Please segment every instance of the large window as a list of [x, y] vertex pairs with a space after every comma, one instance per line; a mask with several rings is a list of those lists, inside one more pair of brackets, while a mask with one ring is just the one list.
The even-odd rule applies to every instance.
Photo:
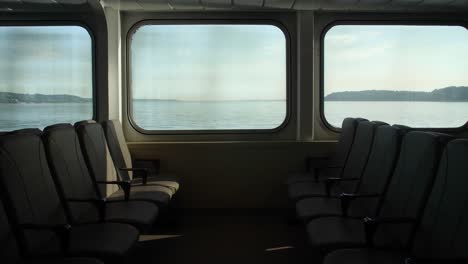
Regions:
[[323, 86], [324, 92], [323, 111], [326, 121], [333, 126], [340, 127], [344, 117], [360, 117], [416, 127], [459, 127], [468, 121], [468, 29], [458, 26], [402, 25], [338, 25], [331, 28], [324, 37], [323, 44]]
[[144, 130], [171, 131], [252, 130], [266, 130], [278, 128], [284, 123], [287, 115], [287, 39], [281, 28], [271, 25], [197, 24], [185, 24], [173, 25], [154, 24], [139, 26], [130, 39], [130, 114], [134, 124]]
[[23, 128], [41, 128], [55, 123], [68, 122], [74, 122], [85, 119], [91, 119], [93, 115], [92, 95], [93, 91], [92, 62], [92, 40], [87, 30], [78, 26], [0, 26], [0, 130], [5, 131]]

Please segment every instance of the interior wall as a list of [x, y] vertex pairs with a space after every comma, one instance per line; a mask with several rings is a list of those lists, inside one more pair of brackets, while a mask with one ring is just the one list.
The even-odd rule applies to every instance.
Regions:
[[329, 142], [194, 142], [190, 143], [174, 142], [170, 143], [158, 142], [151, 142], [139, 143], [129, 143], [130, 150], [134, 158], [145, 159], [161, 159], [161, 172], [178, 175], [182, 181], [181, 187], [177, 195], [176, 206], [182, 208], [286, 208], [288, 203], [284, 181], [289, 174], [305, 171], [305, 157], [328, 156], [333, 149], [335, 143]]
[[[312, 91], [313, 84], [314, 29], [313, 25], [314, 11], [297, 11], [292, 22], [294, 32], [290, 32], [295, 39], [292, 56], [293, 67], [292, 82], [293, 97], [292, 102], [294, 115], [289, 128], [279, 135], [258, 135], [254, 138], [244, 137], [236, 139], [220, 135], [157, 136], [142, 135], [130, 127], [124, 110], [122, 118], [130, 150], [134, 158], [153, 159], [161, 159], [161, 171], [175, 174], [182, 179], [182, 186], [177, 195], [177, 206], [184, 208], [285, 208], [288, 204], [284, 181], [291, 173], [303, 172], [305, 168], [304, 159], [310, 156], [323, 157], [328, 156], [333, 150], [336, 141], [314, 140], [312, 122], [314, 111], [312, 100], [316, 94]], [[128, 27], [140, 19], [153, 18], [171, 18], [172, 14], [144, 13], [133, 17], [130, 12], [121, 13], [122, 29], [121, 36], [125, 36]], [[122, 45], [122, 57], [125, 57], [125, 39], [121, 39]], [[123, 100], [122, 105], [125, 110], [126, 93], [124, 88], [122, 92]], [[126, 76], [122, 76], [122, 87], [126, 87]], [[193, 15], [185, 12], [185, 16]]]

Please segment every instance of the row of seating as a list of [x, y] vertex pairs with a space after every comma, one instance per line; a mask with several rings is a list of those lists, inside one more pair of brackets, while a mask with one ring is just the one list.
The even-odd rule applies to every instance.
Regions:
[[[136, 245], [140, 232], [146, 232], [152, 227], [161, 212], [166, 210], [172, 197], [180, 186], [176, 177], [157, 175], [157, 167], [147, 160], [147, 167], [133, 168], [120, 124], [115, 121], [105, 121], [102, 125], [93, 121], [83, 121], [75, 124], [58, 124], [47, 127], [42, 131], [38, 129], [25, 129], [4, 133], [0, 137], [0, 193], [6, 213], [0, 207], [1, 241], [8, 241], [9, 247], [1, 249], [1, 257], [9, 263], [16, 263], [20, 261], [20, 256], [25, 260], [64, 263], [99, 263], [93, 259], [82, 259], [81, 256], [113, 261], [128, 255]], [[107, 156], [109, 152], [116, 170], [115, 179], [107, 179]], [[118, 190], [106, 197], [99, 185], [119, 185]]]
[[328, 254], [323, 262], [329, 264], [348, 263], [467, 263], [468, 225], [468, 193], [466, 189], [468, 182], [468, 140], [456, 138], [447, 134], [415, 130], [407, 127], [359, 119], [348, 118], [343, 121], [342, 133], [335, 156], [329, 160], [308, 160], [309, 172], [290, 176], [286, 182], [289, 196], [295, 205], [297, 218], [305, 223], [308, 237], [312, 245], [323, 253]]

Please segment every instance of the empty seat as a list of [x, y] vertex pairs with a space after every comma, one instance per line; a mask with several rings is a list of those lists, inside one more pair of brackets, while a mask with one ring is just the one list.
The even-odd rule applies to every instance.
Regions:
[[41, 260], [33, 259], [29, 259], [26, 261], [22, 261], [20, 258], [20, 251], [18, 247], [18, 242], [14, 234], [9, 221], [7, 217], [6, 212], [1, 199], [0, 201], [0, 256], [2, 263], [13, 264], [26, 264], [24, 263], [33, 264], [43, 263], [54, 264], [103, 264], [99, 261], [94, 259], [84, 258], [60, 258], [60, 257], [40, 259]]
[[389, 264], [412, 263], [468, 263], [468, 253], [467, 249], [468, 241], [468, 193], [466, 189], [468, 182], [467, 172], [468, 168], [468, 139], [458, 139], [448, 143], [441, 160], [439, 168], [432, 191], [427, 202], [421, 221], [418, 227], [409, 252], [379, 250], [375, 249], [344, 249], [330, 253], [325, 259], [324, 264], [369, 264], [380, 263]]
[[288, 185], [306, 181], [318, 181], [330, 177], [339, 177], [350, 152], [352, 144], [353, 143], [357, 126], [360, 121], [367, 121], [366, 119], [356, 118], [345, 118], [343, 121], [339, 140], [334, 154], [329, 158], [324, 159], [318, 158], [308, 158], [306, 161], [306, 166], [307, 172], [292, 175], [286, 180], [286, 184]]
[[[108, 147], [103, 130], [100, 124], [93, 121], [83, 121], [75, 124], [76, 129], [83, 149], [85, 158], [92, 174], [97, 179], [103, 175], [106, 175], [107, 170], [105, 161], [107, 157]], [[148, 201], [155, 203], [159, 206], [165, 208], [168, 204], [172, 196], [173, 192], [170, 188], [164, 186], [148, 183], [150, 184], [132, 184], [130, 191], [130, 199]], [[111, 200], [122, 200], [125, 195], [124, 190], [120, 190], [113, 193], [108, 197]], [[116, 174], [122, 173], [128, 173], [125, 171], [121, 171]], [[111, 162], [113, 166], [113, 162], [111, 158]]]
[[329, 177], [325, 180], [317, 183], [312, 181], [295, 183], [288, 186], [288, 194], [290, 199], [296, 201], [307, 197], [322, 196], [328, 196], [329, 194], [338, 195], [343, 192], [351, 192], [355, 190], [355, 187], [358, 183], [368, 159], [369, 154], [371, 149], [376, 128], [386, 124], [382, 122], [378, 122], [360, 121], [357, 127], [353, 145], [340, 177]]
[[137, 241], [139, 233], [137, 229], [130, 225], [115, 223], [102, 223], [82, 225], [71, 225], [57, 191], [49, 169], [43, 144], [40, 135], [30, 131], [26, 132], [10, 133], [0, 137], [0, 183], [8, 210], [18, 229], [19, 240], [24, 253], [29, 256], [64, 254], [74, 256], [85, 256], [103, 258], [115, 258], [127, 255], [132, 249]]
[[[399, 225], [393, 224], [381, 225], [375, 233], [373, 241], [377, 246], [386, 247], [397, 247], [402, 248], [406, 246], [410, 236], [420, 216], [433, 182], [440, 157], [441, 150], [445, 144], [451, 137], [447, 135], [424, 132], [409, 132], [404, 137], [398, 161], [387, 190], [377, 211], [368, 217], [389, 218], [387, 219], [402, 218], [411, 220]], [[340, 217], [321, 217], [310, 221], [307, 225], [307, 231], [310, 243], [324, 251], [340, 248], [362, 247], [367, 243], [362, 218]]]
[[122, 180], [131, 180], [133, 184], [158, 185], [164, 186], [170, 188], [174, 194], [179, 188], [179, 179], [173, 175], [163, 174], [159, 174], [159, 162], [156, 160], [139, 160], [135, 162], [141, 165], [141, 167], [134, 167], [130, 153], [126, 142], [121, 124], [118, 120], [107, 120], [102, 123], [110, 153]]
[[322, 216], [338, 216], [342, 215], [359, 216], [365, 216], [374, 211], [387, 186], [387, 184], [394, 170], [400, 148], [402, 138], [405, 131], [397, 127], [386, 125], [382, 125], [376, 129], [375, 136], [371, 151], [360, 182], [354, 192], [348, 193], [343, 193], [337, 196], [325, 197], [313, 197], [300, 200], [296, 203], [296, 210], [298, 219], [305, 221]]
[[[158, 215], [159, 210], [157, 206], [152, 203], [143, 201], [107, 201], [101, 197], [96, 187], [96, 183], [101, 184], [121, 184], [125, 189], [130, 183], [115, 181], [93, 181], [93, 180], [85, 163], [78, 137], [74, 127], [69, 124], [58, 124], [44, 128], [43, 139], [53, 177], [59, 187], [59, 191], [72, 217], [73, 223], [84, 223], [104, 221], [113, 222], [119, 222], [131, 224], [143, 231], [149, 229], [155, 221]], [[131, 198], [131, 186], [129, 194]]]

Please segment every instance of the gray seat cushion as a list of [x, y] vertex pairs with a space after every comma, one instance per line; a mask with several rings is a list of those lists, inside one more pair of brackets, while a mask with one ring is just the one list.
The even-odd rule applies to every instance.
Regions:
[[17, 241], [14, 235], [10, 224], [7, 218], [6, 213], [4, 209], [3, 203], [0, 199], [0, 246], [0, 259], [6, 263], [14, 263], [18, 262], [20, 257], [19, 250], [17, 245]]
[[[170, 201], [171, 197], [172, 191], [166, 187], [154, 185], [140, 185], [138, 186], [132, 186], [130, 196], [130, 200], [141, 201], [147, 201], [152, 202], [159, 206], [164, 207], [168, 205]], [[118, 190], [109, 196], [108, 199], [111, 201], [120, 200], [124, 200], [124, 194], [123, 190]]]
[[296, 203], [296, 210], [297, 218], [303, 221], [310, 220], [314, 218], [326, 216], [341, 216], [341, 203], [340, 199], [332, 197], [329, 198], [325, 197], [311, 197], [313, 198], [308, 198], [300, 200]]
[[120, 201], [118, 202], [108, 202], [106, 205], [106, 221], [122, 223], [127, 223], [136, 226], [140, 230], [146, 230], [152, 226], [156, 219], [158, 215], [158, 207], [152, 203], [144, 201]]
[[[336, 150], [332, 157], [327, 161], [327, 166], [344, 166], [344, 164], [349, 155], [354, 138], [356, 128], [359, 122], [367, 120], [359, 118], [347, 118], [343, 120], [341, 134], [337, 145]], [[308, 161], [307, 167], [308, 173], [290, 175], [285, 182], [286, 185], [294, 184], [300, 182], [315, 180], [313, 175], [314, 171], [314, 160], [313, 158]], [[333, 173], [328, 172], [328, 174], [332, 175], [327, 177], [339, 177], [341, 170], [333, 170]], [[320, 169], [316, 171], [322, 172], [328, 169]], [[323, 178], [319, 176], [318, 178]]]
[[326, 264], [403, 264], [405, 259], [402, 253], [397, 251], [387, 251], [371, 249], [345, 249], [339, 250], [332, 252], [326, 256], [323, 263]]
[[[428, 195], [440, 155], [439, 151], [450, 138], [446, 135], [422, 132], [410, 132], [404, 138], [398, 162], [381, 208], [377, 216], [383, 218], [408, 218], [418, 220]], [[338, 248], [350, 248], [365, 245], [365, 239], [364, 226], [360, 219], [332, 217], [313, 219], [307, 226], [307, 232], [312, 244], [326, 251]], [[413, 222], [398, 224], [380, 224], [373, 237], [375, 245], [383, 247], [402, 248], [408, 246], [409, 239], [415, 226]]]
[[308, 172], [293, 174], [289, 176], [285, 183], [287, 185], [291, 185], [303, 182], [314, 182], [312, 183], [322, 182], [328, 178], [331, 177], [336, 177], [340, 176], [340, 173], [341, 169], [323, 169], [318, 172], [318, 177], [315, 177], [314, 172]]
[[[351, 179], [358, 179], [362, 176], [372, 145], [376, 128], [387, 124], [380, 122], [361, 121], [357, 126], [354, 139], [353, 145], [347, 158], [341, 175], [342, 178]], [[288, 195], [291, 200], [297, 200], [305, 197], [326, 196], [326, 190], [323, 182], [312, 182], [297, 182], [288, 186]], [[344, 192], [350, 193], [355, 191], [360, 181], [356, 180], [354, 181], [343, 181], [338, 184], [334, 184], [330, 194], [338, 195]], [[336, 177], [335, 175], [331, 175], [328, 177]]]
[[[180, 186], [180, 184], [175, 180], [177, 177], [173, 175], [169, 174], [160, 174], [156, 176], [147, 177], [147, 185], [152, 185], [163, 186], [168, 188], [172, 190], [171, 195], [175, 194], [178, 190]], [[143, 178], [133, 178], [132, 183], [134, 185], [141, 185], [143, 184], [142, 179]]]
[[[107, 144], [114, 163], [117, 168], [133, 168], [134, 166], [132, 160], [126, 141], [123, 131], [122, 126], [118, 120], [107, 120], [102, 123], [102, 127], [105, 133], [105, 136], [107, 140]], [[170, 181], [174, 182], [164, 186], [172, 189], [173, 193], [177, 191], [179, 187], [178, 181], [177, 177], [173, 176], [156, 175], [156, 171], [150, 166], [143, 167], [147, 169], [153, 174], [148, 176], [158, 177], [158, 182], [160, 178], [164, 182]], [[124, 180], [134, 180], [133, 173], [132, 171], [120, 171], [119, 176]]]
[[448, 263], [452, 260], [463, 260], [468, 264], [468, 194], [467, 190], [468, 182], [468, 139], [457, 139], [452, 141], [448, 144], [442, 157], [437, 176], [431, 194], [429, 198], [420, 224], [416, 233], [411, 255], [418, 259], [434, 259], [444, 260]]
[[366, 242], [364, 230], [364, 226], [361, 219], [336, 217], [324, 217], [322, 218], [318, 218], [311, 221], [307, 224], [307, 232], [309, 240], [314, 247], [318, 247], [322, 251], [328, 251], [340, 248], [349, 248], [364, 247], [366, 246]]
[[[297, 200], [302, 199], [308, 197], [315, 197], [326, 196], [326, 191], [325, 186], [323, 182], [319, 182], [312, 181], [308, 182], [299, 182], [288, 186], [288, 197], [292, 200]], [[337, 195], [341, 192], [336, 192], [332, 193]]]
[[[63, 225], [68, 224], [63, 205], [55, 187], [47, 162], [43, 144], [38, 134], [26, 133], [14, 134], [0, 136], [0, 182], [4, 187], [8, 203], [8, 208], [13, 208], [12, 215], [18, 224], [53, 225]], [[69, 243], [71, 253], [76, 256], [106, 256], [113, 257], [127, 255], [138, 240], [138, 230], [130, 225], [110, 223], [72, 226]], [[34, 230], [22, 228], [19, 233], [24, 244], [25, 254], [34, 255], [56, 255], [62, 253], [61, 241], [55, 232], [47, 230]]]
[[139, 232], [136, 228], [130, 225], [114, 223], [103, 223], [101, 224], [91, 224], [72, 227], [70, 235], [69, 253], [73, 256], [90, 256], [99, 258], [103, 258], [119, 256], [123, 256], [127, 254], [138, 241]]
[[[121, 176], [123, 175], [125, 180], [131, 180], [127, 176], [130, 175], [126, 172], [122, 171], [116, 172], [117, 168], [129, 167], [126, 165], [119, 164], [121, 165], [114, 164], [115, 160], [121, 160], [113, 156], [110, 159], [110, 152], [108, 143], [101, 125], [92, 120], [77, 122], [75, 125], [86, 161], [89, 168], [92, 173], [97, 180], [118, 180], [116, 179], [106, 179], [108, 169], [106, 161], [109, 162], [113, 169], [112, 173], [113, 177]], [[150, 175], [147, 182], [148, 184], [164, 186], [171, 190], [171, 197], [179, 188], [179, 184], [176, 176], [172, 175], [158, 175], [150, 176], [156, 173], [154, 173], [149, 169]], [[137, 186], [142, 184], [141, 178], [134, 178], [131, 182]], [[104, 190], [100, 191], [105, 194]], [[118, 150], [114, 149], [114, 153]], [[114, 146], [115, 148], [119, 146]]]
[[[376, 129], [374, 141], [368, 161], [355, 194], [373, 194], [378, 196], [372, 198], [368, 197], [351, 200], [349, 210], [346, 212], [351, 216], [362, 216], [375, 215], [376, 208], [386, 187], [395, 166], [398, 154], [402, 136], [404, 131], [399, 128], [386, 125], [382, 125]], [[296, 210], [298, 218], [302, 220], [306, 220], [322, 216], [340, 216], [342, 213], [340, 200], [336, 198], [327, 198], [316, 197], [299, 200], [296, 205]]]

